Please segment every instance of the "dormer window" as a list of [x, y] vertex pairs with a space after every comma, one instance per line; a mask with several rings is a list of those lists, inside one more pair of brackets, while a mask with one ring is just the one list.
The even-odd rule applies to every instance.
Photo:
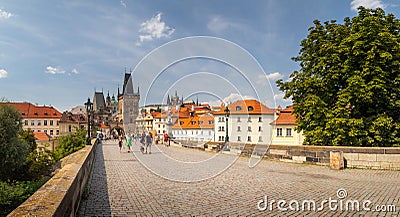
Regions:
[[25, 115], [24, 111], [23, 113], [22, 111], [22, 115]]
[[45, 111], [44, 115], [48, 115], [47, 111], [46, 113]]
[[236, 111], [241, 111], [241, 107], [240, 106], [236, 106], [235, 110], [236, 108]]
[[35, 111], [34, 115], [38, 115], [37, 111], [36, 113]]
[[248, 111], [253, 111], [255, 109], [251, 106], [248, 106]]

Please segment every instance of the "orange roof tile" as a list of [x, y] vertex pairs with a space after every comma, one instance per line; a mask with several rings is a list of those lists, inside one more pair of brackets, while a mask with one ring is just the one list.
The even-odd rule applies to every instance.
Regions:
[[[248, 100], [239, 100], [235, 102], [230, 104], [228, 107], [230, 111], [230, 114], [242, 114], [249, 115], [268, 114], [274, 114], [275, 110], [270, 108], [269, 108], [262, 103], [256, 100], [252, 99]], [[224, 115], [225, 113], [225, 108], [227, 107], [222, 107], [220, 111], [215, 112], [214, 114], [220, 115]]]
[[296, 117], [292, 114], [293, 108], [293, 106], [289, 106], [282, 110], [281, 110], [278, 117], [275, 121], [271, 122], [271, 125], [297, 125], [296, 121]]
[[175, 129], [213, 129], [214, 127], [214, 116], [210, 115], [205, 115], [201, 116], [198, 116], [186, 118], [179, 118], [177, 122], [174, 124], [172, 128]]
[[48, 135], [44, 132], [34, 132], [35, 139], [39, 141], [48, 141], [50, 140], [50, 136]]
[[62, 112], [61, 114], [58, 110], [51, 106], [38, 106], [31, 103], [25, 102], [20, 103], [18, 102], [10, 102], [5, 104], [15, 107], [21, 114], [23, 119], [24, 118], [51, 118], [60, 119], [62, 116]]

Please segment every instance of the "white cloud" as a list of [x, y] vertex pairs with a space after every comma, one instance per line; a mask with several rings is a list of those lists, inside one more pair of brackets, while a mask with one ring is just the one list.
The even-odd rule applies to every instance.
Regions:
[[139, 31], [141, 33], [139, 36], [139, 41], [136, 45], [140, 45], [141, 42], [150, 41], [155, 40], [153, 39], [167, 38], [171, 36], [174, 33], [175, 29], [170, 27], [166, 25], [166, 23], [161, 21], [161, 19], [162, 13], [157, 13], [156, 15], [149, 20], [146, 21], [141, 24], [141, 27]]
[[257, 83], [260, 84], [264, 85], [267, 84], [268, 81], [275, 81], [283, 78], [284, 77], [281, 73], [277, 72], [274, 72], [266, 75], [264, 74], [258, 76], [258, 78]]
[[223, 101], [227, 104], [229, 104], [239, 100], [251, 99], [255, 99], [255, 97], [246, 95], [243, 96], [239, 94], [235, 93], [231, 93], [231, 94], [223, 99]]
[[355, 11], [357, 11], [357, 9], [359, 6], [363, 6], [363, 7], [372, 9], [379, 8], [385, 8], [385, 4], [383, 4], [381, 0], [352, 0], [351, 5], [351, 9]]
[[239, 22], [232, 21], [220, 16], [213, 16], [209, 21], [207, 24], [207, 28], [211, 31], [218, 34], [228, 29], [233, 29], [241, 31], [249, 31], [248, 27], [244, 24]]
[[276, 101], [286, 102], [290, 102], [292, 101], [291, 97], [287, 99], [284, 99], [285, 94], [281, 92], [282, 93], [278, 93], [274, 95], [275, 102]]
[[8, 19], [13, 16], [13, 14], [8, 12], [1, 9], [0, 10], [0, 20], [5, 19], [3, 20]]
[[126, 3], [122, 0], [120, 2], [120, 3], [124, 8], [128, 8], [127, 7]]
[[0, 80], [2, 78], [6, 78], [8, 76], [8, 72], [4, 69], [0, 69]]
[[64, 74], [65, 72], [66, 71], [55, 67], [49, 66], [48, 67], [47, 65], [46, 70], [45, 72], [51, 74]]
[[74, 68], [71, 72], [74, 74], [79, 74], [79, 71], [78, 70]]

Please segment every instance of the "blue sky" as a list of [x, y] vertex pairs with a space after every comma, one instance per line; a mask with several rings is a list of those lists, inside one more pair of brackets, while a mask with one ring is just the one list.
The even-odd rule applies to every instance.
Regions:
[[[342, 22], [345, 17], [354, 17], [357, 13], [355, 9], [359, 4], [368, 7], [384, 7], [386, 12], [400, 17], [400, 2], [393, 0], [320, 0], [271, 0], [237, 1], [228, 0], [214, 1], [130, 1], [126, 0], [76, 1], [40, 1], [2, 0], [0, 4], [0, 96], [12, 101], [23, 101], [54, 106], [62, 111], [84, 103], [88, 97], [93, 97], [94, 89], [117, 94], [117, 84], [121, 86], [125, 68], [133, 70], [135, 90], [139, 84], [142, 96], [141, 104], [165, 102], [167, 93], [174, 93], [176, 89], [180, 96], [195, 98], [199, 97], [200, 101], [216, 102], [220, 99], [234, 99], [237, 94], [250, 98], [254, 97], [270, 106], [291, 104], [289, 100], [283, 100], [275, 84], [276, 79], [286, 79], [299, 66], [290, 59], [298, 54], [300, 41], [305, 38], [313, 20], [335, 20]], [[231, 66], [211, 59], [191, 59], [180, 62], [170, 67], [155, 80], [155, 75], [172, 60], [169, 55], [192, 55], [188, 49], [218, 50], [210, 53], [216, 56], [233, 54], [240, 58], [229, 57], [235, 64], [243, 66], [245, 76], [237, 76]], [[192, 36], [211, 36], [232, 42], [236, 46], [224, 44], [220, 47], [207, 42], [197, 46], [192, 45], [164, 49], [162, 53], [157, 53], [159, 47], [166, 43]], [[242, 56], [244, 50], [253, 56], [262, 68], [265, 75], [256, 66], [246, 67], [252, 60]], [[152, 51], [158, 55], [148, 57], [148, 64], [137, 67], [138, 63]], [[270, 89], [267, 78], [272, 85]]]

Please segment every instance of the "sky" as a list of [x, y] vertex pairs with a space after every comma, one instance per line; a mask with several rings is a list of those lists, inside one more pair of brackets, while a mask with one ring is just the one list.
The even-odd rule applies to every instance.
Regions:
[[18, 102], [25, 101], [41, 105], [53, 105], [61, 112], [84, 103], [88, 97], [93, 98], [95, 90], [117, 95], [118, 86], [122, 89], [124, 73], [132, 71], [135, 92], [139, 86], [141, 96], [140, 105], [166, 102], [167, 95], [178, 93], [179, 97], [217, 104], [222, 100], [228, 103], [241, 98], [255, 98], [271, 107], [279, 105], [283, 107], [291, 104], [290, 99], [283, 99], [283, 93], [278, 90], [275, 82], [279, 79], [288, 80], [291, 73], [299, 69], [299, 65], [291, 59], [299, 54], [301, 40], [307, 38], [308, 30], [316, 19], [321, 21], [336, 20], [341, 24], [345, 17], [353, 17], [357, 15], [357, 7], [361, 5], [370, 8], [380, 7], [400, 18], [400, 3], [396, 0], [304, 0], [300, 1], [288, 0], [263, 0], [241, 1], [237, 0], [199, 1], [157, 1], [95, 0], [87, 1], [73, 0], [63, 1], [37, 0], [33, 1], [11, 0], [0, 0], [0, 98]]

